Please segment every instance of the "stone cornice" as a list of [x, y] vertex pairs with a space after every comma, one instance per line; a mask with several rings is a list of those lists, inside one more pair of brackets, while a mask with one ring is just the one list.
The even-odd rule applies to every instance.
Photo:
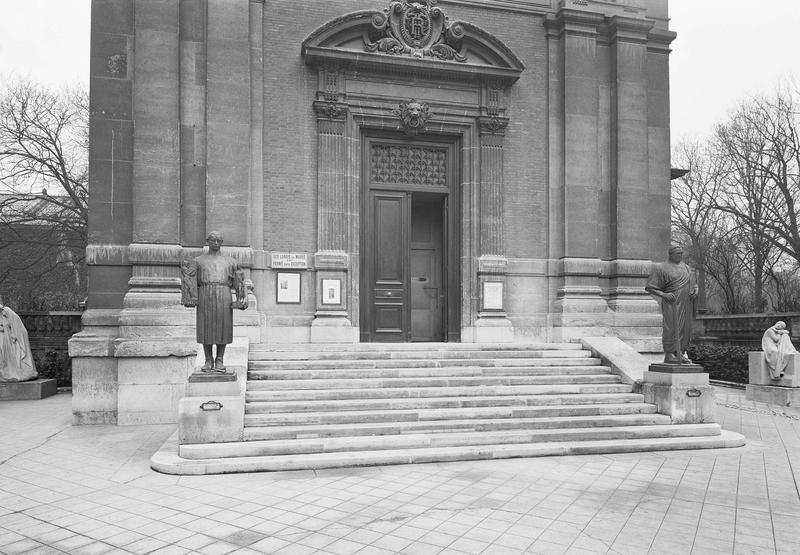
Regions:
[[589, 37], [596, 37], [598, 33], [598, 28], [605, 20], [605, 16], [602, 14], [566, 8], [562, 8], [554, 15], [548, 17], [545, 22], [548, 31], [558, 36], [563, 34], [588, 36]]
[[648, 42], [648, 34], [654, 26], [655, 22], [651, 20], [625, 17], [623, 16], [613, 16], [608, 19], [608, 33], [611, 41], [618, 41], [642, 43]]
[[668, 54], [670, 51], [670, 46], [673, 40], [677, 37], [677, 33], [665, 29], [655, 28], [648, 33], [648, 50]]
[[523, 13], [538, 14], [552, 13], [551, 0], [439, 0], [439, 5], [458, 5], [475, 6], [484, 9], [490, 9], [504, 11], [511, 11]]

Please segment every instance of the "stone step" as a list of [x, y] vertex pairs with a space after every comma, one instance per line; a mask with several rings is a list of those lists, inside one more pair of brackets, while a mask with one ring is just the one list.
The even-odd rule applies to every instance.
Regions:
[[[508, 376], [600, 375], [611, 373], [609, 366], [561, 366], [539, 367], [486, 367], [464, 366], [463, 367], [419, 368], [328, 369], [304, 370], [299, 369], [291, 370], [274, 369], [252, 370], [248, 371], [248, 378], [253, 381], [264, 380], [285, 380], [354, 379], [377, 378], [414, 378], [437, 377]], [[249, 384], [248, 387], [256, 387], [256, 384]]]
[[304, 391], [383, 389], [400, 388], [406, 389], [417, 388], [449, 388], [506, 386], [545, 385], [578, 384], [620, 384], [619, 376], [608, 374], [593, 375], [498, 376], [467, 376], [419, 377], [415, 378], [395, 377], [335, 379], [316, 379], [250, 380], [247, 384], [247, 391], [249, 392]]
[[256, 407], [262, 403], [283, 402], [294, 401], [301, 404], [308, 404], [321, 401], [346, 400], [380, 401], [385, 400], [392, 402], [397, 400], [410, 399], [425, 401], [434, 398], [457, 398], [468, 399], [478, 396], [543, 396], [573, 394], [619, 393], [631, 393], [631, 385], [615, 383], [588, 384], [584, 382], [535, 385], [513, 385], [406, 387], [350, 389], [324, 389], [247, 391], [246, 396], [246, 412], [257, 412]]
[[553, 417], [515, 418], [484, 418], [361, 423], [284, 426], [246, 427], [244, 433], [244, 441], [262, 440], [303, 439], [325, 437], [391, 435], [415, 433], [468, 432], [484, 432], [500, 430], [510, 430], [597, 427], [626, 426], [669, 424], [671, 420], [669, 416], [653, 413], [631, 413], [623, 414]]
[[309, 343], [295, 344], [270, 344], [254, 343], [250, 345], [250, 353], [298, 352], [303, 353], [350, 353], [371, 352], [375, 353], [424, 351], [437, 352], [457, 351], [461, 352], [470, 351], [505, 351], [572, 350], [581, 349], [580, 344], [573, 342], [549, 343], [536, 342], [532, 343], [466, 343], [417, 342], [413, 343], [354, 343], [318, 344]]
[[249, 360], [254, 361], [328, 360], [374, 360], [445, 359], [504, 359], [527, 358], [535, 359], [542, 358], [591, 358], [591, 352], [583, 350], [579, 345], [572, 349], [550, 350], [480, 350], [476, 351], [464, 350], [450, 350], [372, 351], [336, 351], [324, 352], [280, 351], [259, 351], [249, 350]]
[[273, 369], [286, 370], [343, 369], [415, 368], [485, 367], [537, 367], [600, 366], [602, 361], [598, 358], [579, 357], [581, 358], [544, 358], [534, 359], [528, 358], [506, 359], [489, 358], [483, 359], [379, 359], [357, 360], [312, 360], [278, 361], [250, 360], [248, 368], [252, 371]]
[[309, 410], [304, 412], [292, 411], [249, 412], [244, 415], [244, 428], [266, 426], [292, 426], [358, 423], [435, 421], [444, 420], [463, 420], [509, 418], [531, 418], [604, 415], [617, 414], [654, 414], [657, 406], [642, 402], [642, 396], [638, 398], [605, 402], [597, 399], [580, 404], [525, 404], [524, 399], [511, 398], [502, 400], [509, 403], [501, 405], [499, 400], [487, 400], [480, 404], [466, 404], [457, 400], [448, 405], [434, 406], [423, 405], [391, 408], [383, 407], [372, 407], [356, 404], [355, 408], [342, 406], [328, 407], [320, 406], [318, 411]]
[[243, 442], [185, 445], [181, 447], [181, 457], [193, 459], [232, 457], [272, 456], [276, 455], [388, 450], [434, 448], [551, 442], [682, 437], [714, 436], [721, 434], [719, 424], [686, 424], [682, 425], [650, 425], [607, 427], [592, 427], [561, 429], [507, 430], [495, 430], [488, 432], [460, 432], [416, 433], [375, 436], [356, 436], [277, 440], [260, 440]]
[[[186, 475], [197, 474], [215, 474], [241, 472], [275, 471], [400, 464], [563, 455], [599, 454], [670, 450], [738, 447], [744, 444], [744, 436], [733, 432], [723, 431], [720, 435], [692, 437], [669, 437], [634, 439], [615, 439], [584, 441], [562, 441], [516, 444], [471, 445], [452, 447], [434, 447], [414, 449], [392, 449], [376, 451], [360, 451], [290, 455], [219, 458], [211, 458], [194, 460], [181, 457], [178, 452], [177, 441], [171, 439], [151, 459], [151, 468], [162, 473]], [[248, 442], [240, 442], [233, 445], [244, 445]]]

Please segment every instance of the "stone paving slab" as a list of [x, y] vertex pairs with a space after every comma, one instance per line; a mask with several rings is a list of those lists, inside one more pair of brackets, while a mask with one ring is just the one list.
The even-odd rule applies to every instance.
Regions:
[[724, 429], [745, 434], [749, 444], [733, 449], [575, 456], [213, 476], [168, 476], [149, 470], [149, 458], [174, 431], [174, 425], [72, 427], [68, 393], [42, 400], [0, 403], [0, 553], [248, 553], [417, 554], [510, 553], [631, 554], [800, 553], [800, 410], [746, 401], [742, 390], [717, 389], [718, 417]]

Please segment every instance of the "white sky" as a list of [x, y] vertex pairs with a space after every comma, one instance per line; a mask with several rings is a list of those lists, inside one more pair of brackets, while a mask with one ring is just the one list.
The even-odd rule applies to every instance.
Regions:
[[[731, 108], [749, 95], [772, 91], [783, 78], [793, 75], [800, 86], [800, 0], [669, 0], [671, 28], [678, 32], [671, 56], [672, 143], [689, 136], [701, 137], [709, 133]], [[20, 75], [54, 86], [80, 83], [88, 87], [90, 0], [0, 0], [0, 76]]]
[[682, 138], [695, 137], [701, 138], [712, 131], [714, 125], [725, 117], [730, 109], [750, 95], [771, 92], [791, 75], [800, 86], [800, 0], [669, 0], [670, 28], [678, 33], [678, 38], [673, 42], [670, 63], [671, 99], [671, 124], [673, 144]]

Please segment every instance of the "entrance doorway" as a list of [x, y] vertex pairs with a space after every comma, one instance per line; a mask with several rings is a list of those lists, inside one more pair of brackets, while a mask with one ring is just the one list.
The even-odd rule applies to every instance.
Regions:
[[391, 141], [367, 139], [370, 155], [365, 164], [365, 175], [369, 176], [362, 204], [361, 315], [361, 340], [367, 342], [434, 342], [458, 340], [458, 263], [454, 215], [455, 196], [450, 187], [452, 145], [438, 143], [429, 145], [408, 141]]

